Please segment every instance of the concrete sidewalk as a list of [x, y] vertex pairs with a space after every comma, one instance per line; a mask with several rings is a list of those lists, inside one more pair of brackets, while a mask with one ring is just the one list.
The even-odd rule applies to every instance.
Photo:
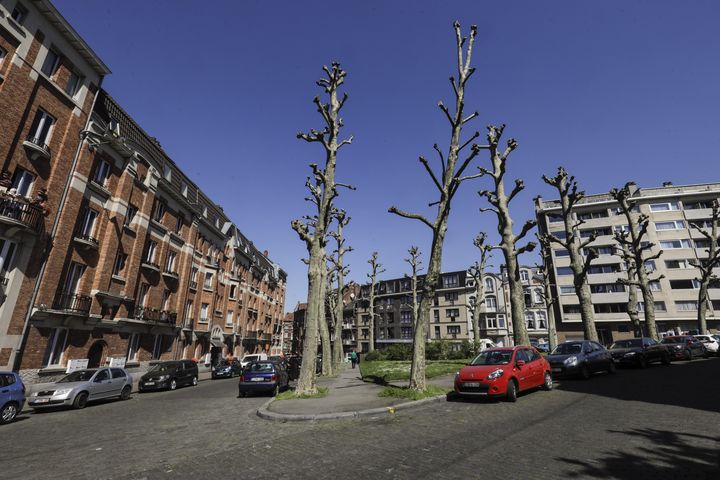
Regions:
[[[387, 415], [394, 414], [396, 410], [400, 410], [424, 404], [433, 401], [445, 401], [445, 395], [430, 398], [418, 401], [409, 401], [405, 399], [377, 396], [385, 386], [369, 382], [364, 382], [361, 377], [360, 369], [346, 366], [342, 372], [336, 376], [328, 378], [322, 377], [318, 378], [318, 386], [328, 388], [328, 394], [321, 398], [281, 400], [272, 399], [265, 403], [258, 411], [258, 415], [269, 420], [282, 421], [305, 421]], [[447, 375], [427, 380], [432, 384], [447, 388], [448, 392], [452, 390], [454, 375]], [[408, 381], [396, 381], [389, 384], [393, 386], [406, 386]]]

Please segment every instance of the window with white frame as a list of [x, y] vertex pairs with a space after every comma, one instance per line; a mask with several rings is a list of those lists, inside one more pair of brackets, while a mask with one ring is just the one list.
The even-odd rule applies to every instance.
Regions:
[[79, 91], [82, 85], [84, 77], [75, 71], [71, 71], [65, 90], [67, 94], [71, 97], [75, 97], [75, 96]]
[[148, 242], [146, 252], [145, 261], [149, 263], [154, 263], [157, 247], [157, 242], [156, 242], [152, 240], [148, 240]]
[[41, 69], [42, 73], [46, 75], [47, 77], [52, 78], [57, 72], [60, 62], [61, 57], [54, 48], [49, 48]]
[[534, 302], [537, 304], [542, 304], [544, 300], [543, 301], [544, 296], [541, 290], [539, 289], [535, 289], [534, 291], [533, 289]]
[[55, 120], [56, 119], [42, 109], [38, 109], [30, 129], [29, 140], [33, 143], [40, 146], [46, 146], [49, 142]]
[[12, 270], [14, 254], [17, 248], [17, 244], [9, 240], [0, 237], [0, 285], [8, 280], [6, 278], [7, 272]]
[[28, 197], [31, 195], [32, 189], [36, 176], [23, 168], [17, 167], [14, 173], [12, 180], [12, 186], [16, 191], [17, 194], [24, 197]]
[[497, 300], [495, 296], [493, 295], [489, 295], [485, 297], [485, 305], [487, 310], [496, 310], [497, 308]]
[[140, 288], [138, 295], [138, 305], [141, 307], [145, 307], [147, 302], [147, 298], [150, 286], [149, 284], [145, 283], [141, 283]]
[[184, 220], [182, 215], [178, 214], [178, 216], [176, 220], [175, 231], [175, 233], [181, 233], [182, 228], [184, 223]]
[[560, 292], [560, 294], [563, 295], [575, 294], [575, 287], [572, 285], [561, 285], [559, 286]]
[[110, 165], [107, 161], [101, 159], [98, 163], [93, 180], [96, 183], [102, 186], [106, 186], [111, 170]]
[[155, 207], [153, 211], [153, 220], [157, 221], [158, 222], [162, 222], [166, 209], [164, 202], [163, 202], [159, 200], [155, 202]]
[[227, 310], [226, 321], [226, 325], [228, 326], [232, 326], [233, 324], [233, 318], [234, 312], [230, 310], [228, 312]]
[[692, 245], [690, 239], [679, 239], [677, 240], [661, 240], [659, 243], [661, 249], [675, 249], [688, 248], [692, 248]]
[[171, 293], [169, 289], [164, 289], [163, 292], [161, 302], [161, 309], [167, 311], [169, 311]]
[[697, 311], [698, 307], [697, 301], [676, 301], [675, 304], [677, 310], [680, 311]]
[[461, 330], [459, 325], [451, 325], [447, 326], [447, 333], [450, 335], [456, 335], [461, 333], [460, 329]]
[[497, 319], [498, 323], [498, 328], [505, 328], [505, 315], [501, 315], [498, 315]]
[[528, 283], [529, 281], [529, 274], [527, 270], [521, 270], [520, 273], [520, 277], [522, 282], [524, 283]]
[[79, 284], [85, 269], [85, 265], [80, 264], [75, 262], [72, 262], [68, 271], [63, 289], [63, 293], [69, 296], [74, 295], [78, 292]]
[[68, 332], [67, 328], [56, 328], [53, 329], [49, 339], [43, 363], [43, 367], [57, 366], [61, 366], [63, 363], [65, 346], [66, 347]]
[[650, 209], [652, 212], [671, 211], [679, 210], [679, 206], [678, 202], [664, 202], [662, 203], [656, 203], [650, 204]]
[[489, 329], [496, 329], [497, 327], [497, 319], [494, 315], [490, 315], [486, 317], [486, 328]]
[[176, 252], [172, 251], [169, 251], [167, 256], [165, 268], [165, 271], [171, 273], [175, 272]]
[[127, 209], [124, 221], [124, 225], [129, 227], [131, 223], [135, 217], [137, 213], [137, 207], [131, 204], [129, 204], [127, 208]]
[[125, 266], [127, 255], [122, 252], [118, 252], [115, 261], [113, 268], [113, 275], [121, 277]]
[[557, 257], [565, 257], [569, 256], [569, 251], [565, 249], [557, 249], [553, 251], [556, 258]]
[[494, 280], [491, 278], [487, 278], [484, 280], [485, 286], [485, 291], [488, 292], [494, 292], [495, 288], [494, 287]]
[[456, 274], [452, 275], [446, 275], [442, 277], [442, 282], [443, 288], [450, 288], [459, 286], [459, 281], [458, 276], [459, 275]]
[[653, 280], [649, 282], [649, 287], [651, 291], [661, 291], [661, 284], [659, 280]]
[[535, 317], [534, 313], [529, 311], [530, 312], [525, 312], [525, 316], [526, 324], [528, 329], [535, 329]]
[[212, 284], [213, 274], [210, 272], [206, 272], [205, 274], [204, 287], [206, 289], [210, 289], [212, 288]]
[[541, 329], [547, 329], [546, 314], [544, 311], [538, 311], [536, 312], [536, 316], [538, 323], [538, 328]]
[[88, 207], [85, 207], [84, 211], [79, 227], [77, 234], [79, 236], [82, 238], [88, 239], [92, 238], [97, 217], [98, 217], [98, 212]]
[[162, 352], [163, 335], [157, 334], [159, 335], [155, 335], [155, 336], [152, 355], [152, 360], [159, 360], [161, 356]]
[[207, 323], [209, 319], [208, 315], [209, 309], [209, 304], [207, 303], [202, 303], [201, 306], [200, 319], [199, 321], [203, 323]]
[[681, 220], [674, 220], [672, 221], [654, 222], [655, 229], [658, 231], [667, 230], [679, 230], [685, 228], [685, 222]]
[[187, 300], [186, 304], [185, 309], [184, 319], [187, 321], [191, 319], [192, 319], [192, 313], [193, 301], [191, 300]]
[[137, 361], [138, 347], [139, 349], [140, 334], [136, 333], [132, 333], [128, 343], [128, 350], [126, 358], [126, 362], [132, 362]]

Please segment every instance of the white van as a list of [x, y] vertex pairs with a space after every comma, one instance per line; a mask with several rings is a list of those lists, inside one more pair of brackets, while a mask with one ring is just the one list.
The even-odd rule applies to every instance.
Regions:
[[256, 361], [262, 361], [267, 360], [267, 354], [265, 353], [261, 353], [259, 354], [250, 354], [243, 356], [240, 362], [241, 363], [241, 367], [244, 368], [250, 363]]
[[484, 339], [479, 339], [480, 351], [483, 351], [492, 348], [496, 348], [497, 344], [491, 340], [486, 338], [482, 338]]

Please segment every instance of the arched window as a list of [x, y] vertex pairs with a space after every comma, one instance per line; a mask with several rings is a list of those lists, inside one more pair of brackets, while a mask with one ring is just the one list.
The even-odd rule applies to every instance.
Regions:
[[525, 314], [525, 318], [528, 330], [529, 329], [535, 329], [535, 317], [533, 312], [526, 312]]
[[494, 292], [494, 280], [491, 278], [486, 278], [485, 281], [485, 288], [486, 292]]

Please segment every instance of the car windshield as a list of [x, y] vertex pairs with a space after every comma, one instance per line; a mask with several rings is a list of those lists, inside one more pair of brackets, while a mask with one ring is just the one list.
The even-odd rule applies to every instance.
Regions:
[[60, 383], [81, 382], [85, 381], [89, 381], [96, 371], [97, 370], [79, 370], [69, 374], [57, 382]]
[[633, 348], [642, 347], [642, 339], [631, 339], [627, 340], [621, 340], [616, 342], [611, 345], [610, 349]]
[[226, 360], [222, 360], [215, 366], [219, 368], [220, 368], [229, 366], [229, 362]]
[[577, 354], [581, 353], [582, 349], [582, 343], [564, 343], [559, 345], [553, 350], [552, 354], [561, 355]]
[[265, 373], [273, 373], [273, 363], [253, 363], [249, 365], [247, 370], [250, 372]]
[[159, 373], [166, 372], [175, 370], [176, 366], [176, 364], [156, 364], [149, 369], [148, 372], [149, 374], [150, 372]]
[[660, 342], [664, 344], [682, 343], [682, 337], [666, 337]]
[[512, 350], [496, 350], [494, 351], [485, 351], [481, 353], [476, 357], [472, 360], [471, 365], [493, 365], [506, 364], [510, 363], [512, 356]]

